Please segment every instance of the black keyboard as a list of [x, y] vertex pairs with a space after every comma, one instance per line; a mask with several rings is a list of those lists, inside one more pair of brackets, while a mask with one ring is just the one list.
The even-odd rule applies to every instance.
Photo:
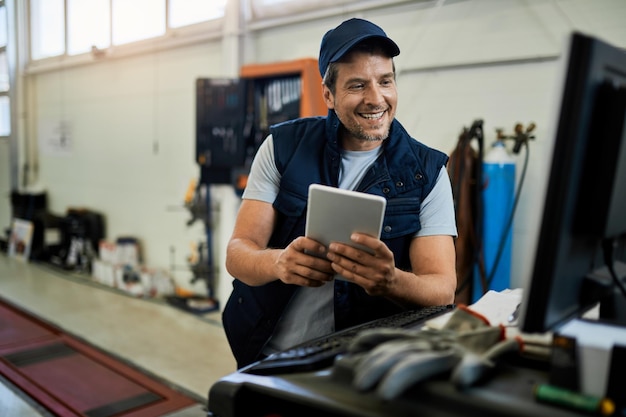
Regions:
[[313, 371], [325, 368], [332, 365], [336, 356], [346, 352], [349, 345], [355, 335], [364, 330], [379, 328], [409, 328], [416, 327], [437, 316], [454, 309], [454, 304], [421, 308], [407, 311], [352, 327], [301, 344], [281, 352], [273, 354], [262, 360], [241, 369], [240, 372], [261, 375], [269, 375]]

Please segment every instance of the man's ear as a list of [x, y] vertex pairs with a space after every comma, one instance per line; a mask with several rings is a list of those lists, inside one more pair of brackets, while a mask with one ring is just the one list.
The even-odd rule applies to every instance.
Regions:
[[334, 109], [334, 97], [332, 93], [328, 87], [324, 84], [322, 84], [322, 90], [323, 98], [326, 104], [328, 109]]

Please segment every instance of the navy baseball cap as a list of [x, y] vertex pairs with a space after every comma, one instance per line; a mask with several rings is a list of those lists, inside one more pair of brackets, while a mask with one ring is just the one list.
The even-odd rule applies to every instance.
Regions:
[[340, 60], [353, 46], [362, 41], [369, 38], [377, 38], [381, 39], [391, 57], [399, 56], [400, 50], [394, 41], [387, 37], [386, 33], [378, 26], [366, 20], [353, 18], [345, 21], [335, 28], [328, 31], [324, 36], [321, 43], [318, 62], [320, 73], [323, 77], [327, 68], [330, 63]]

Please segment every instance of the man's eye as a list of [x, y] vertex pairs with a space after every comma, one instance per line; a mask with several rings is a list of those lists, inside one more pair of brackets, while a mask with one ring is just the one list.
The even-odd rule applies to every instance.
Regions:
[[364, 84], [359, 83], [361, 84], [354, 84], [350, 86], [350, 89], [362, 89], [364, 85]]

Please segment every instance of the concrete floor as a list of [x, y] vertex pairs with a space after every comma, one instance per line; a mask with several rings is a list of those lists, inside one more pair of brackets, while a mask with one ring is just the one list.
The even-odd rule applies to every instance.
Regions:
[[[0, 296], [16, 305], [82, 339], [133, 364], [149, 373], [174, 385], [198, 400], [197, 406], [170, 415], [170, 417], [205, 417], [206, 398], [210, 387], [221, 377], [235, 371], [236, 365], [222, 328], [219, 311], [199, 316], [179, 310], [163, 302], [132, 297], [93, 283], [89, 276], [58, 270], [43, 264], [27, 263], [0, 253]], [[4, 380], [0, 380], [0, 416], [36, 417], [49, 415]]]

